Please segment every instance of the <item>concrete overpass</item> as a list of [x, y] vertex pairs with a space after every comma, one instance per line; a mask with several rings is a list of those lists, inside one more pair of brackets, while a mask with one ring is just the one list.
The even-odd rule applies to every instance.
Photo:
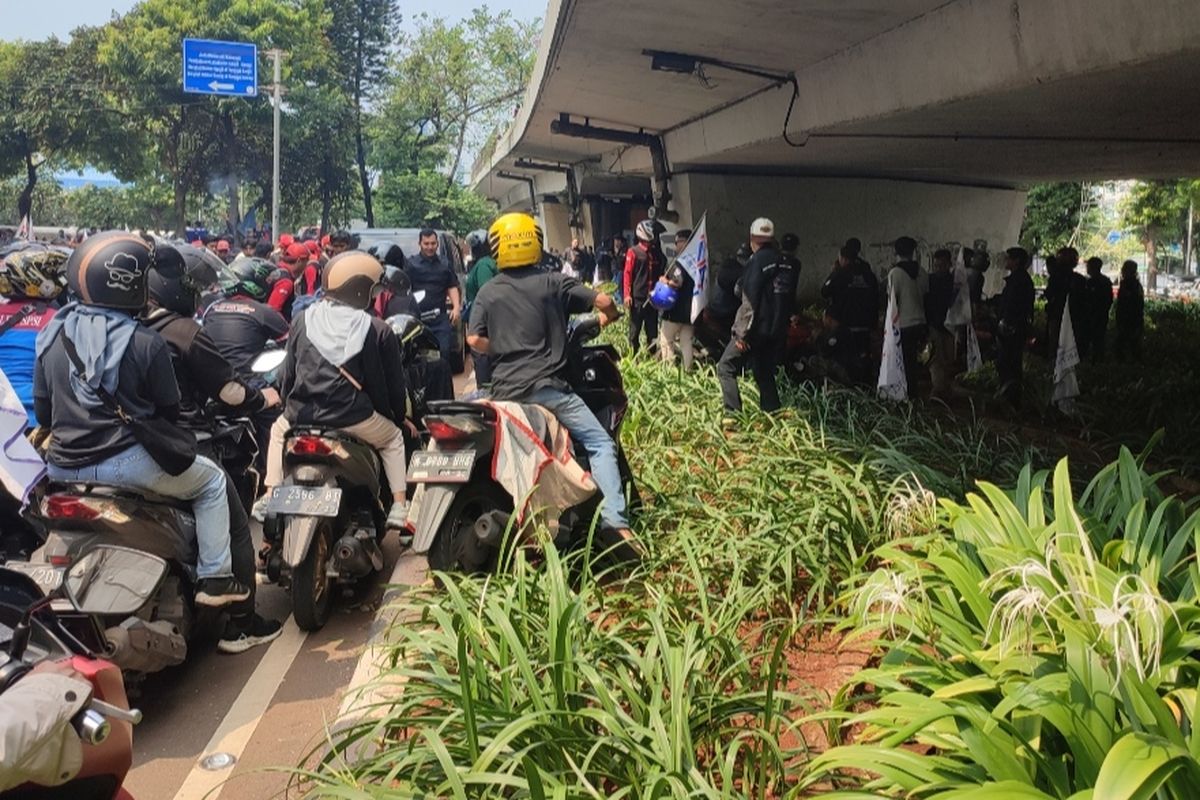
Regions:
[[766, 214], [802, 237], [810, 284], [822, 276], [841, 242], [855, 235], [877, 248], [872, 260], [885, 261], [885, 244], [906, 233], [934, 245], [985, 239], [995, 251], [1016, 242], [1027, 184], [1044, 180], [1200, 175], [1200, 7], [1195, 0], [587, 0], [551, 0], [533, 79], [513, 125], [475, 165], [473, 185], [508, 209], [529, 208], [535, 200], [553, 246], [563, 247], [573, 233], [593, 242], [632, 225], [654, 205], [663, 219], [689, 225], [707, 210], [715, 253], [736, 248], [753, 217]]

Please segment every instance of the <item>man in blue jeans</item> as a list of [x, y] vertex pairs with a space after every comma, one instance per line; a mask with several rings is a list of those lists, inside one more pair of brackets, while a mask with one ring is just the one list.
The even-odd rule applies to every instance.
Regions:
[[473, 306], [468, 335], [468, 346], [491, 357], [493, 372], [493, 399], [541, 405], [553, 414], [589, 453], [592, 475], [604, 498], [600, 513], [602, 527], [616, 532], [623, 540], [631, 540], [615, 442], [583, 400], [571, 390], [568, 380], [568, 320], [570, 315], [599, 310], [603, 325], [618, 319], [618, 308], [610, 296], [593, 291], [572, 277], [538, 270], [544, 240], [541, 229], [530, 215], [515, 213], [501, 216], [488, 231], [489, 246], [500, 273], [480, 289]]

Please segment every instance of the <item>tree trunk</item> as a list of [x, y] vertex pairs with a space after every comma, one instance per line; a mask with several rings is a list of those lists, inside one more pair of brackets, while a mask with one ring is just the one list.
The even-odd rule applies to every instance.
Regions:
[[457, 176], [465, 146], [465, 142], [469, 120], [469, 101], [464, 98], [463, 106], [464, 112], [460, 125], [454, 161], [448, 179], [446, 193], [449, 195], [450, 190]]
[[227, 229], [236, 236], [241, 222], [240, 207], [240, 182], [237, 174], [238, 168], [238, 144], [232, 115], [227, 111], [223, 116], [223, 124], [225, 137], [226, 165], [226, 172], [225, 181], [228, 199], [227, 218]]
[[[32, 195], [37, 182], [37, 165], [33, 163], [32, 153], [27, 149], [25, 154], [26, 170], [26, 183], [18, 197], [18, 216], [17, 221], [19, 225], [26, 217], [30, 218], [32, 226]], [[32, 230], [28, 233], [32, 239]]]
[[[355, 131], [358, 167], [362, 190], [364, 206], [364, 213], [368, 228], [375, 228], [375, 223], [373, 211], [372, 194], [365, 158], [365, 147], [362, 129], [362, 120], [361, 109], [356, 107], [356, 113]], [[357, 106], [359, 101], [355, 100]]]
[[1147, 288], [1151, 291], [1157, 290], [1157, 278], [1158, 274], [1157, 257], [1157, 243], [1153, 234], [1146, 237], [1145, 247], [1147, 262]]
[[174, 199], [173, 206], [173, 211], [174, 223], [176, 227], [176, 234], [180, 237], [185, 237], [185, 231], [187, 227], [187, 223], [185, 218], [186, 210], [186, 188], [182, 176], [176, 174], [173, 180]]

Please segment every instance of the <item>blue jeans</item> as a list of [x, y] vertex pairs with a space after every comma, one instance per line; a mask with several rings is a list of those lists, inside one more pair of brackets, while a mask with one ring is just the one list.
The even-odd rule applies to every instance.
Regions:
[[626, 512], [626, 503], [618, 464], [616, 444], [594, 414], [578, 395], [547, 387], [537, 390], [524, 401], [542, 406], [551, 412], [557, 419], [588, 452], [592, 476], [603, 496], [600, 516], [602, 525], [607, 528], [624, 529], [629, 527]]
[[441, 357], [449, 362], [453, 346], [454, 332], [448, 315], [443, 313], [434, 319], [424, 323], [428, 331], [437, 341]]
[[197, 576], [201, 579], [229, 576], [232, 572], [230, 545], [230, 519], [224, 470], [206, 457], [198, 456], [192, 466], [178, 477], [165, 473], [139, 443], [97, 464], [76, 468], [61, 468], [49, 464], [48, 472], [51, 479], [60, 482], [92, 482], [151, 492], [168, 497], [191, 501], [196, 524], [198, 547]]

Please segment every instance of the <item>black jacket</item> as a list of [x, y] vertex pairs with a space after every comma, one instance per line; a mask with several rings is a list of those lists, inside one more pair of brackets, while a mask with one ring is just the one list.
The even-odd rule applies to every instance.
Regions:
[[743, 302], [733, 326], [735, 338], [754, 340], [782, 340], [787, 332], [796, 303], [796, 295], [801, 265], [794, 257], [783, 254], [772, 245], [768, 244], [759, 249], [749, 261], [742, 279]]
[[1119, 329], [1128, 330], [1141, 330], [1144, 326], [1144, 311], [1145, 301], [1143, 287], [1137, 278], [1120, 280], [1116, 305], [1116, 324]]
[[678, 289], [677, 300], [673, 307], [661, 313], [661, 318], [666, 321], [688, 325], [692, 324], [692, 317], [693, 297], [695, 290], [695, 282], [688, 271], [681, 267], [677, 267], [682, 279], [682, 286]]
[[329, 428], [344, 428], [364, 421], [376, 412], [399, 425], [405, 417], [407, 402], [405, 372], [398, 338], [384, 321], [373, 318], [361, 352], [345, 364], [343, 369], [363, 387], [361, 391], [321, 354], [308, 338], [305, 327], [306, 315], [302, 314], [294, 321], [281, 376], [280, 389], [285, 401], [285, 416], [294, 425], [310, 425]]
[[[203, 414], [205, 405], [210, 400], [220, 400], [240, 413], [253, 414], [263, 409], [267, 403], [260, 390], [248, 386], [238, 378], [231, 364], [220, 352], [211, 338], [195, 320], [164, 309], [156, 309], [144, 321], [145, 325], [159, 334], [169, 346], [181, 398], [180, 407], [180, 422], [190, 428], [206, 428], [208, 423]], [[222, 396], [228, 385], [235, 394], [240, 394], [244, 399], [239, 403], [229, 402], [228, 391]]]
[[862, 330], [874, 328], [878, 322], [880, 293], [878, 280], [869, 264], [860, 259], [851, 264], [833, 271], [822, 288], [822, 295], [828, 302], [829, 315], [839, 324], [851, 329]]
[[1032, 322], [1036, 292], [1032, 279], [1027, 271], [1013, 271], [1005, 280], [1005, 285], [999, 299], [999, 308], [1000, 320], [1013, 335], [1025, 337]]
[[744, 272], [744, 267], [733, 257], [729, 257], [718, 268], [712, 285], [710, 298], [707, 308], [711, 314], [726, 319], [731, 319], [737, 312], [740, 302], [737, 292], [737, 286]]
[[948, 272], [933, 272], [928, 277], [928, 289], [925, 300], [926, 314], [926, 320], [930, 327], [945, 332], [945, 321], [954, 298], [954, 277], [952, 273]]

